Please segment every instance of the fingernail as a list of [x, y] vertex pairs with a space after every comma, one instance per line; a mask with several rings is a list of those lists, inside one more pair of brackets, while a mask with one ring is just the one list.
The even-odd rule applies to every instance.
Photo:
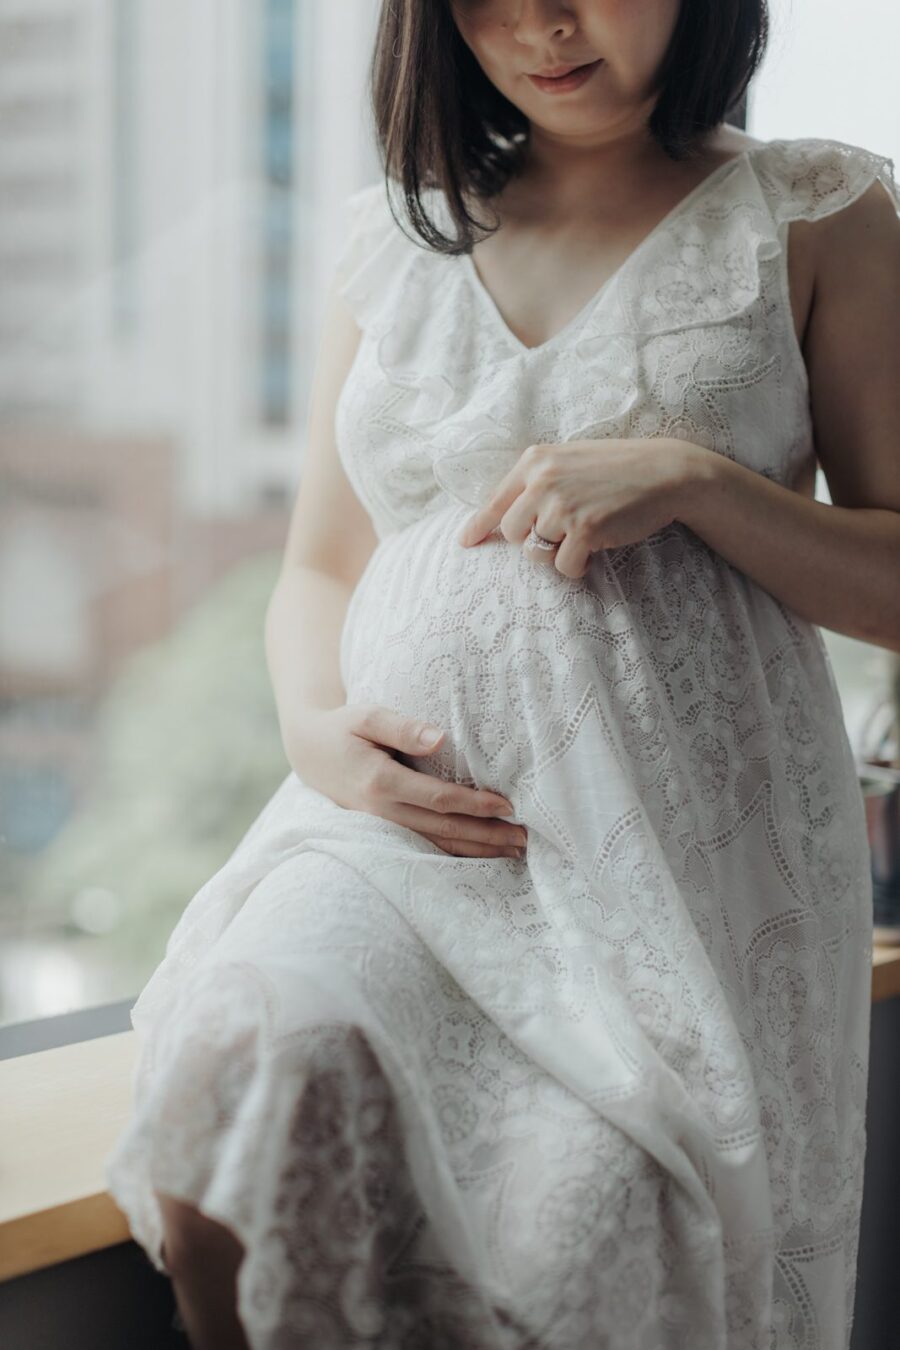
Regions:
[[520, 845], [524, 848], [527, 843], [527, 836], [523, 831], [518, 831], [515, 837]]
[[436, 742], [440, 735], [440, 729], [432, 726], [426, 726], [421, 728], [418, 734], [418, 742], [424, 746], [430, 745]]
[[514, 809], [513, 804], [502, 800], [498, 800], [496, 808], [498, 813], [505, 814], [511, 814]]

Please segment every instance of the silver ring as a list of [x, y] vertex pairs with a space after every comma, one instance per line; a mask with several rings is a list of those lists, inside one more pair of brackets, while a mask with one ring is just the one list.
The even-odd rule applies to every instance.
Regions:
[[560, 541], [548, 540], [537, 532], [533, 522], [525, 543], [533, 547], [544, 550], [552, 550], [558, 548]]

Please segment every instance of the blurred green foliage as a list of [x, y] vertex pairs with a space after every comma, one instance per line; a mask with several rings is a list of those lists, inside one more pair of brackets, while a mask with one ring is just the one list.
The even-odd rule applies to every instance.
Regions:
[[40, 928], [72, 928], [73, 900], [81, 888], [103, 888], [119, 899], [118, 921], [108, 931], [90, 939], [92, 965], [98, 958], [117, 967], [115, 986], [136, 989], [160, 958], [168, 935], [192, 895], [223, 863], [288, 772], [264, 650], [264, 613], [280, 568], [281, 554], [259, 554], [235, 567], [194, 605], [164, 640], [133, 655], [118, 673], [97, 713], [98, 767], [88, 802], [68, 822], [25, 874], [31, 922], [40, 914]]

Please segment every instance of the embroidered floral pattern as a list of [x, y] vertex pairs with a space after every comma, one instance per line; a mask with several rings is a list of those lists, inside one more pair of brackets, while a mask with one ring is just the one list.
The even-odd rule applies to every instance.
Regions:
[[472, 269], [420, 247], [396, 226], [380, 183], [353, 194], [340, 274], [363, 338], [337, 407], [338, 450], [380, 539], [348, 607], [339, 656], [347, 695], [435, 721], [448, 733], [438, 754], [408, 761], [435, 777], [502, 790], [530, 832], [526, 859], [457, 859], [392, 821], [339, 807], [290, 773], [230, 857], [189, 903], [132, 1014], [144, 1042], [135, 1082], [135, 1114], [107, 1168], [113, 1193], [160, 1270], [160, 1221], [154, 1187], [185, 1197], [231, 1226], [248, 1248], [239, 1279], [240, 1310], [253, 1350], [454, 1347], [463, 1350], [848, 1350], [865, 1148], [872, 887], [863, 804], [822, 637], [678, 523], [623, 548], [598, 551], [578, 582], [535, 564], [500, 536], [463, 551], [453, 538], [470, 506], [483, 500], [531, 441], [679, 435], [786, 484], [814, 457], [806, 375], [792, 325], [785, 267], [788, 222], [838, 211], [878, 179], [897, 197], [889, 159], [835, 140], [771, 141], [730, 160], [671, 213], [557, 340], [525, 349], [475, 288]]

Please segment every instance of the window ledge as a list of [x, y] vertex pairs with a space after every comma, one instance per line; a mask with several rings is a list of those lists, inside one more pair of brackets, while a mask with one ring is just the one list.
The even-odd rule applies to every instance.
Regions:
[[138, 1037], [131, 1030], [0, 1061], [0, 1182], [0, 1281], [128, 1240], [131, 1234], [124, 1216], [106, 1191], [102, 1166], [130, 1113], [132, 1071], [137, 1057]]
[[[103, 1165], [130, 1114], [132, 1076], [139, 1044], [134, 1030], [119, 1033], [0, 1061], [0, 1100], [7, 1104], [0, 1120], [0, 1280], [9, 1279], [130, 1239], [128, 1223], [105, 1188]], [[873, 950], [872, 1002], [900, 995], [900, 947], [876, 946]]]
[[874, 944], [873, 949], [873, 969], [872, 998], [873, 1002], [900, 995], [900, 945], [884, 945]]

